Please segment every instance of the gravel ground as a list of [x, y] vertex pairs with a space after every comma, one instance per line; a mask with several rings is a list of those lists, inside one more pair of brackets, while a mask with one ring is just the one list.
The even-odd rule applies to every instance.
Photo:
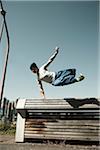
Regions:
[[70, 144], [66, 144], [66, 145], [62, 143], [63, 144], [53, 144], [49, 143], [45, 144], [37, 143], [15, 143], [14, 136], [4, 135], [0, 135], [0, 150], [100, 150], [100, 146], [94, 145], [80, 145]]

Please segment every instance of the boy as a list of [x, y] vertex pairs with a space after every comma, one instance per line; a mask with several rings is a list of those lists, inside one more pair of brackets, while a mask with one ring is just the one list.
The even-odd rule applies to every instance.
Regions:
[[50, 65], [57, 55], [59, 51], [59, 49], [60, 48], [56, 47], [53, 55], [48, 59], [47, 63], [46, 63], [42, 66], [39, 68], [38, 67], [36, 64], [37, 63], [32, 63], [30, 67], [30, 69], [33, 73], [37, 74], [37, 80], [40, 87], [40, 91], [43, 97], [45, 98], [45, 93], [43, 88], [42, 81], [52, 84], [54, 86], [62, 86], [70, 84], [77, 82], [78, 82], [82, 81], [85, 77], [81, 74], [80, 75], [78, 78], [75, 78], [76, 73], [76, 69], [67, 69], [56, 72], [48, 71], [48, 66]]

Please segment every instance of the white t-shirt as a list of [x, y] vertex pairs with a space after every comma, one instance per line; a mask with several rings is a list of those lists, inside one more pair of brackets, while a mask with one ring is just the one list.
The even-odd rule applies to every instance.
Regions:
[[52, 72], [44, 69], [44, 64], [43, 66], [39, 68], [39, 79], [48, 83], [52, 83], [54, 81], [55, 77], [55, 72]]

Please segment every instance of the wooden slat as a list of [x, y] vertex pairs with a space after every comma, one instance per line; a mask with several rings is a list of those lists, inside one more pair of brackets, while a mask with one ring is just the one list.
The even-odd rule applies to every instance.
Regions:
[[[28, 113], [29, 118], [33, 117], [37, 117], [36, 118], [43, 116], [44, 117], [50, 118], [49, 117], [51, 118], [52, 117], [60, 118], [61, 117], [76, 116], [78, 116], [76, 117], [81, 116], [81, 117], [84, 116], [82, 117], [86, 116], [90, 117], [89, 116], [91, 117], [92, 116], [98, 116], [100, 115], [97, 113], [93, 113], [89, 112], [91, 113], [72, 113], [68, 114], [70, 113], [61, 114], [63, 113], [59, 114], [61, 113], [57, 114], [53, 114], [55, 113], [51, 114], [50, 113], [46, 114], [42, 113], [40, 114], [36, 113], [38, 114], [34, 113]], [[91, 116], [90, 116], [90, 115], [91, 115]]]
[[68, 109], [65, 107], [63, 108], [59, 107], [55, 108], [45, 107], [39, 107], [31, 108], [33, 107], [28, 107], [23, 110], [27, 110], [27, 112], [42, 112], [40, 113], [44, 112], [48, 113], [46, 112], [60, 112], [58, 113], [63, 112], [61, 113], [66, 112], [73, 113], [74, 112], [79, 113], [77, 112], [81, 113], [84, 112], [85, 114], [85, 112], [89, 113], [87, 112], [95, 113], [99, 113], [99, 109], [91, 109], [93, 110], [89, 109], [88, 110], [82, 109]]
[[50, 115], [49, 117], [49, 113], [47, 117], [47, 115], [26, 115], [29, 116], [29, 119], [54, 119], [52, 120], [57, 119], [71, 119], [72, 117], [72, 119], [75, 118], [76, 118], [77, 121], [79, 118], [83, 120], [86, 119], [90, 118], [89, 119], [91, 120], [96, 117], [96, 119], [97, 117], [99, 121], [99, 115], [96, 115], [96, 113], [94, 114], [91, 113], [87, 115], [81, 114], [73, 114], [59, 115], [59, 113], [57, 117], [57, 115]]
[[97, 136], [92, 136], [92, 137], [88, 135], [88, 136], [79, 135], [81, 136], [77, 135], [79, 136], [75, 135], [71, 135], [65, 134], [67, 135], [60, 134], [62, 135], [58, 134], [60, 135], [49, 134], [45, 135], [47, 134], [32, 134], [34, 135], [30, 134], [25, 134], [25, 138], [32, 138], [36, 139], [34, 138], [43, 139], [53, 139], [66, 140], [64, 139], [69, 140], [73, 140], [77, 141], [75, 140], [84, 141], [99, 141], [99, 137]]
[[27, 102], [27, 100], [25, 104], [28, 105], [32, 105], [30, 104], [35, 105], [41, 105], [39, 104], [44, 105], [42, 104], [50, 105], [48, 104], [52, 105], [55, 104], [53, 105], [59, 104], [57, 105], [61, 104], [59, 105], [63, 104], [70, 105], [65, 101], [60, 101], [56, 102], [58, 101], [53, 101], [41, 102], [35, 102], [33, 101]]
[[[63, 103], [59, 104], [61, 103], [55, 104], [57, 103], [52, 103], [48, 104], [44, 103], [40, 104], [42, 103], [36, 104], [38, 103], [34, 104], [36, 103], [31, 103], [29, 104], [25, 103], [25, 108], [31, 108], [35, 109], [39, 108], [37, 109], [41, 108], [39, 109], [44, 108], [45, 110], [45, 108], [49, 109], [48, 108], [54, 109], [53, 108], [57, 109], [56, 108], [60, 109], [60, 107], [63, 108], [74, 108], [66, 103]], [[88, 104], [86, 106], [84, 105], [79, 107], [79, 108], [83, 108], [88, 109], [88, 108], [93, 109], [91, 108], [95, 109], [99, 109], [100, 108], [96, 105], [92, 105]]]
[[41, 128], [39, 129], [43, 128], [56, 129], [75, 129], [73, 128], [78, 129], [92, 129], [90, 130], [94, 129], [99, 130], [99, 126], [97, 125], [83, 125], [85, 124], [81, 125], [76, 125], [78, 124], [74, 125], [69, 126], [71, 125], [62, 125], [64, 124], [60, 125], [59, 124], [57, 125], [51, 125], [53, 124], [50, 125], [46, 124], [48, 125], [39, 124], [41, 125], [37, 124], [30, 124], [32, 125], [28, 124], [25, 124], [25, 128], [30, 128], [30, 131], [32, 129], [36, 130], [34, 129]]
[[37, 105], [25, 105], [25, 108], [28, 109], [63, 109], [70, 108], [69, 104], [68, 106], [64, 104], [60, 105], [55, 104], [57, 105], [49, 105], [51, 104], [47, 105], [46, 104], [42, 105], [39, 105], [41, 104]]
[[42, 128], [55, 129], [81, 129], [85, 130], [83, 129], [95, 130], [99, 130], [99, 126], [95, 125], [82, 125], [84, 126], [80, 125], [79, 126], [77, 125], [72, 125], [74, 126], [65, 125], [67, 126], [63, 125], [46, 125], [46, 126], [42, 124], [38, 125], [40, 124], [35, 124], [29, 125], [31, 124], [27, 124], [26, 123], [25, 128], [30, 128], [30, 131], [32, 129], [36, 130], [34, 129], [38, 129], [42, 130]]
[[82, 121], [78, 120], [59, 120], [45, 119], [28, 119], [27, 117], [26, 121], [26, 125], [28, 123], [34, 123], [32, 124], [37, 123], [41, 122], [39, 123], [51, 124], [59, 124], [63, 125], [61, 124], [66, 125], [73, 125], [74, 124], [81, 125], [85, 124], [83, 125], [100, 125], [99, 122], [99, 120], [80, 120]]
[[29, 102], [35, 102], [33, 103], [37, 102], [36, 103], [40, 102], [45, 103], [57, 102], [61, 101], [59, 102], [66, 102], [66, 100], [62, 99], [26, 99], [27, 104]]
[[25, 132], [29, 132], [27, 131], [31, 132], [35, 132], [33, 131], [44, 133], [49, 131], [50, 132], [54, 132], [52, 133], [56, 132], [60, 133], [58, 132], [68, 132], [66, 133], [71, 132], [75, 132], [75, 133], [79, 132], [86, 133], [91, 133], [89, 134], [94, 133], [96, 133], [98, 136], [99, 133], [98, 128], [84, 128], [84, 125], [82, 128], [78, 128], [74, 126], [73, 128], [68, 128], [70, 127], [63, 128], [61, 125], [61, 128], [52, 128], [49, 126], [48, 128], [48, 125], [45, 129], [45, 127], [43, 128], [39, 128], [25, 127]]
[[74, 120], [72, 119], [76, 120], [74, 119], [81, 120], [86, 119], [84, 120], [92, 119], [96, 120], [97, 118], [99, 121], [99, 116], [91, 115], [87, 115], [89, 116], [83, 115], [84, 116], [80, 115], [73, 115], [59, 116], [44, 116], [40, 115], [42, 116], [29, 116], [30, 119], [50, 119], [55, 120], [56, 119], [67, 120], [65, 119], [69, 120], [67, 119]]
[[42, 134], [46, 135], [50, 134], [55, 135], [66, 135], [69, 136], [67, 135], [71, 136], [75, 135], [76, 136], [86, 136], [84, 137], [88, 136], [86, 137], [91, 136], [99, 136], [99, 133], [97, 132], [84, 132], [80, 131], [76, 132], [78, 131], [75, 132], [74, 130], [70, 130], [72, 131], [66, 132], [58, 131], [60, 132], [56, 131], [25, 131], [24, 134], [34, 134], [32, 135], [37, 134]]

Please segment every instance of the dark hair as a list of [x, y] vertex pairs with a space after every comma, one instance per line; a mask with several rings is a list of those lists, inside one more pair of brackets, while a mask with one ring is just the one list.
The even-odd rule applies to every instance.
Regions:
[[36, 63], [32, 63], [30, 66], [30, 70], [32, 70], [32, 68], [37, 68], [37, 67]]

